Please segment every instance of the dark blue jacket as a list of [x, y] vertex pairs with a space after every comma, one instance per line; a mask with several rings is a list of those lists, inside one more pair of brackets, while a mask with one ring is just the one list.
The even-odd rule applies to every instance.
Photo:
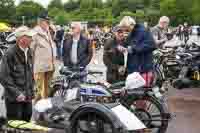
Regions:
[[137, 72], [148, 72], [153, 70], [153, 53], [152, 53], [155, 49], [156, 48], [154, 39], [150, 31], [147, 30], [146, 31], [144, 26], [137, 23], [134, 29], [130, 34], [127, 39], [126, 46], [133, 51], [129, 53], [128, 56], [127, 69], [128, 67], [128, 73]]

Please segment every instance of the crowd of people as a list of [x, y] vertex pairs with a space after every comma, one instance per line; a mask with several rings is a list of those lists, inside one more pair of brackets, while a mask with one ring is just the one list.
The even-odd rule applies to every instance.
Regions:
[[[17, 40], [15, 45], [9, 48], [2, 59], [0, 66], [0, 83], [5, 87], [6, 93], [6, 102], [8, 119], [30, 121], [32, 114], [32, 107], [40, 99], [48, 98], [49, 92], [49, 83], [53, 77], [56, 67], [56, 60], [63, 61], [64, 66], [70, 67], [83, 67], [83, 71], [89, 63], [93, 60], [95, 53], [93, 41], [83, 34], [82, 27], [80, 22], [71, 22], [71, 31], [70, 35], [66, 35], [62, 25], [58, 31], [55, 26], [51, 24], [50, 18], [46, 15], [41, 15], [36, 26], [34, 28], [30, 28], [23, 26], [17, 28], [16, 33]], [[113, 29], [114, 37], [107, 40], [104, 45], [103, 61], [107, 68], [107, 81], [112, 83], [126, 79], [127, 75], [138, 71], [146, 81], [146, 86], [150, 86], [153, 80], [153, 51], [157, 48], [161, 47], [168, 40], [165, 34], [167, 33], [168, 26], [170, 22], [169, 18], [165, 16], [161, 17], [158, 24], [154, 27], [152, 29], [148, 28], [147, 24], [139, 24], [132, 18], [126, 15]], [[127, 64], [123, 59], [127, 53]]]

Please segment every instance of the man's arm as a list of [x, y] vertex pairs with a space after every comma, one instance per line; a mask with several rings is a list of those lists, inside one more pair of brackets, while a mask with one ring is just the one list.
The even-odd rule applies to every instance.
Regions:
[[87, 50], [87, 58], [86, 58], [84, 62], [83, 60], [83, 66], [87, 66], [90, 62], [93, 56], [93, 49], [92, 45], [89, 40], [86, 40]]
[[8, 56], [5, 55], [2, 59], [0, 66], [0, 81], [5, 88], [6, 90], [7, 91], [12, 94], [15, 98], [16, 100], [18, 96], [22, 94], [15, 84], [12, 76], [11, 75], [10, 67], [12, 66], [9, 65], [9, 61]]
[[[147, 31], [144, 33], [139, 33], [142, 35], [138, 36], [141, 38], [139, 38], [137, 43], [136, 41], [135, 44], [133, 44], [130, 46], [128, 46], [128, 51], [135, 53], [141, 53], [150, 52], [156, 49], [156, 47], [155, 42], [151, 33]], [[133, 43], [134, 43], [135, 42], [131, 42]]]
[[113, 51], [111, 47], [112, 43], [112, 40], [108, 39], [110, 40], [107, 40], [104, 46], [103, 61], [106, 66], [113, 69], [118, 69], [119, 67], [119, 65], [115, 64], [112, 63], [111, 55], [112, 56], [113, 55]]
[[66, 38], [63, 43], [63, 49], [62, 47], [63, 51], [62, 49], [63, 53], [62, 54], [63, 58], [64, 66], [69, 66], [70, 62], [70, 54], [69, 52], [68, 54], [69, 50], [67, 52], [67, 48], [69, 48], [66, 46], [70, 44], [67, 44], [68, 42]]

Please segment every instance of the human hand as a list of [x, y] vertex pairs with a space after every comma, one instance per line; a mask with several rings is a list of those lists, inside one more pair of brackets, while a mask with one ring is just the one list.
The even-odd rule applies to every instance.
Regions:
[[127, 48], [124, 47], [119, 45], [117, 48], [118, 51], [123, 52], [121, 53], [127, 52]]
[[124, 75], [126, 71], [126, 68], [124, 66], [120, 66], [118, 70], [118, 71], [120, 75]]
[[168, 41], [168, 38], [166, 36], [163, 40], [164, 43]]
[[20, 94], [17, 98], [16, 100], [19, 102], [22, 102], [26, 100], [26, 97], [22, 94]]

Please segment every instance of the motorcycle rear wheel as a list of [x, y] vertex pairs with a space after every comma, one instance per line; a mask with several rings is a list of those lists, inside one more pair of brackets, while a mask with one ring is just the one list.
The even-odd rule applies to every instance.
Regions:
[[[135, 115], [145, 124], [147, 128], [152, 130], [155, 133], [164, 133], [167, 131], [169, 119], [169, 114], [167, 110], [164, 106], [164, 105], [155, 100], [153, 97], [145, 96], [143, 97], [137, 97], [130, 99], [129, 100], [128, 104], [130, 111], [134, 112]], [[156, 111], [157, 112], [152, 112], [152, 111]], [[144, 105], [144, 106], [142, 105], [143, 103]], [[141, 106], [140, 104], [141, 102]], [[137, 105], [138, 104], [140, 105]]]

